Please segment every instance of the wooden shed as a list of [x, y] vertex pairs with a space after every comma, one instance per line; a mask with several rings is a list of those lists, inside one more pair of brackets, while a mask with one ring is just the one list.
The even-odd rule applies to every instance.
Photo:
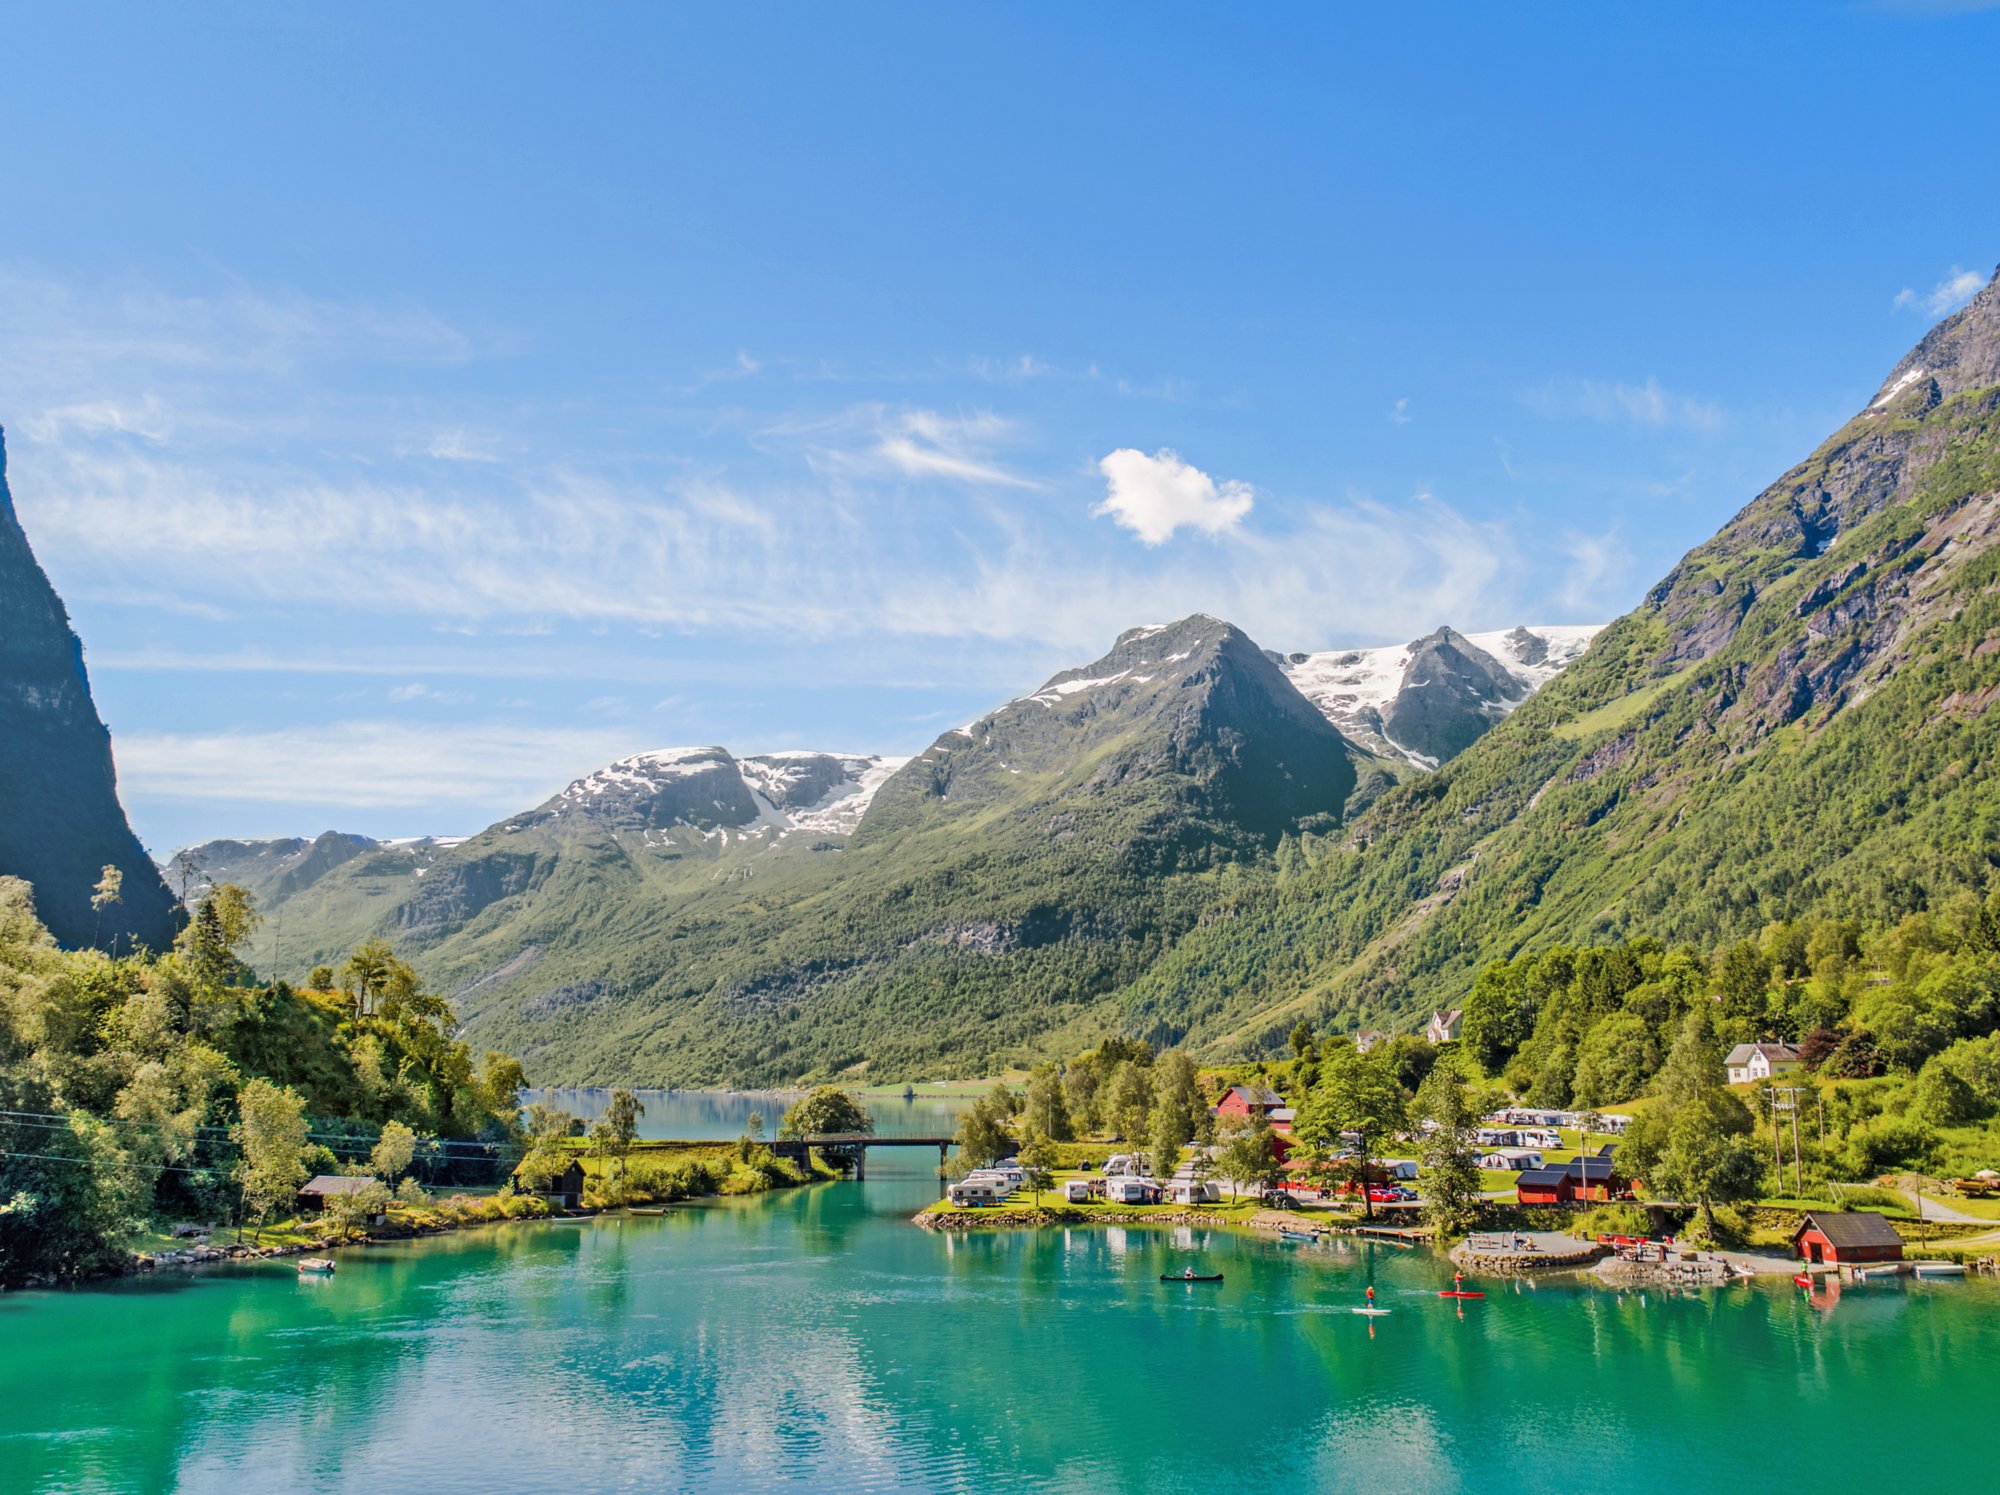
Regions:
[[1865, 1211], [1807, 1213], [1793, 1237], [1794, 1251], [1806, 1263], [1843, 1265], [1901, 1261], [1904, 1249], [1903, 1239], [1881, 1214]]
[[302, 1214], [318, 1213], [323, 1210], [328, 1199], [335, 1196], [356, 1194], [376, 1186], [379, 1180], [369, 1176], [320, 1175], [310, 1179], [297, 1193], [297, 1205]]

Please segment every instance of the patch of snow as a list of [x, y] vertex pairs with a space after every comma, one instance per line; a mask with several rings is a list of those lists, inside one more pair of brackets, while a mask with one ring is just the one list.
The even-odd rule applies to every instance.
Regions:
[[1927, 371], [1920, 367], [1913, 367], [1894, 379], [1868, 408], [1871, 412], [1884, 408], [1907, 387], [1926, 376]]
[[[1384, 715], [1404, 687], [1404, 677], [1412, 656], [1411, 644], [1315, 652], [1297, 658], [1286, 656], [1281, 666], [1298, 690], [1351, 740], [1376, 753], [1401, 757], [1421, 768], [1435, 769], [1437, 760], [1393, 742], [1384, 729]], [[1602, 625], [1538, 625], [1463, 635], [1472, 644], [1491, 656], [1523, 686], [1518, 699], [1497, 705], [1494, 715], [1504, 716], [1580, 656]], [[1522, 632], [1541, 642], [1547, 652], [1542, 660], [1531, 663], [1522, 656]]]
[[1056, 701], [1071, 695], [1113, 684], [1127, 679], [1130, 675], [1130, 670], [1104, 677], [1053, 681], [1032, 695], [1023, 699], [1036, 701], [1047, 707], [1052, 707]]
[[[1468, 641], [1490, 654], [1527, 687], [1529, 693], [1538, 690], [1584, 653], [1591, 641], [1605, 626], [1601, 625], [1526, 625], [1522, 628], [1467, 634]], [[1517, 651], [1516, 635], [1524, 632], [1541, 641], [1546, 648], [1546, 655], [1539, 663], [1527, 663]]]

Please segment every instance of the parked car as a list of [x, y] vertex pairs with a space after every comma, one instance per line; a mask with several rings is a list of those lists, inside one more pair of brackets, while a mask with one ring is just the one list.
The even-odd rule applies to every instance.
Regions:
[[1269, 1188], [1264, 1190], [1260, 1196], [1260, 1203], [1265, 1207], [1283, 1210], [1298, 1209], [1298, 1202], [1291, 1192], [1281, 1189]]

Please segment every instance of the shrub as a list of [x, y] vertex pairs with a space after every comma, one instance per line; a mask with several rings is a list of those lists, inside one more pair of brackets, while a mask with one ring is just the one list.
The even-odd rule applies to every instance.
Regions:
[[1622, 1203], [1602, 1206], [1590, 1212], [1583, 1220], [1583, 1232], [1588, 1235], [1605, 1234], [1635, 1236], [1651, 1235], [1653, 1227], [1652, 1215], [1645, 1207], [1635, 1204]]

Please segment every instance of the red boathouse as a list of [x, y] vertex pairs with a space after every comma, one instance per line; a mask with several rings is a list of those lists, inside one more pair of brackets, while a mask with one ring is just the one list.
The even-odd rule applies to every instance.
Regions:
[[1793, 1238], [1795, 1253], [1808, 1264], [1846, 1265], [1902, 1261], [1904, 1240], [1884, 1217], [1871, 1211], [1847, 1212], [1808, 1212]]

